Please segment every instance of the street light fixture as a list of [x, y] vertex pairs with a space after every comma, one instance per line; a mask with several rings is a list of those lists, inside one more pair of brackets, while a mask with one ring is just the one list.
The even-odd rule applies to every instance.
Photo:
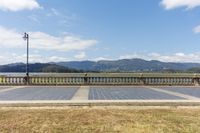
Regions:
[[29, 36], [25, 31], [23, 38], [26, 42], [27, 40], [27, 58], [26, 71], [26, 82], [28, 86], [29, 82]]

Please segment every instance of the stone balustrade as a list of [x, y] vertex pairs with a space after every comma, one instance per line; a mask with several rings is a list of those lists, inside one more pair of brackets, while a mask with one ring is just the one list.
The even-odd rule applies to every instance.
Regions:
[[64, 73], [62, 74], [48, 74], [42, 75], [42, 74], [38, 76], [36, 75], [30, 75], [30, 76], [27, 81], [27, 78], [22, 76], [0, 76], [0, 85], [196, 85], [196, 86], [200, 85], [200, 74], [195, 74], [181, 73], [177, 74], [155, 73]]

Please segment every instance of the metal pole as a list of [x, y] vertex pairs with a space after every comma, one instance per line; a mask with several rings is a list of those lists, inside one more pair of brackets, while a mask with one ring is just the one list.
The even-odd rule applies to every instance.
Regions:
[[26, 32], [27, 38], [27, 59], [26, 72], [27, 80], [27, 84], [29, 84], [29, 36]]
[[23, 39], [26, 41], [27, 41], [27, 57], [26, 70], [26, 83], [28, 86], [29, 82], [29, 36], [25, 31]]

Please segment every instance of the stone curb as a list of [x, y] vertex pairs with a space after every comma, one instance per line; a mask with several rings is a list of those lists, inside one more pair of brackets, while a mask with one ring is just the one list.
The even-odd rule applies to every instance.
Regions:
[[100, 100], [85, 100], [77, 101], [79, 100], [73, 101], [67, 100], [69, 101], [0, 101], [0, 107], [36, 107], [55, 106], [92, 106], [90, 107], [95, 106], [169, 106], [173, 107], [180, 106], [200, 106], [200, 101], [190, 100], [113, 100], [104, 100], [106, 101]]

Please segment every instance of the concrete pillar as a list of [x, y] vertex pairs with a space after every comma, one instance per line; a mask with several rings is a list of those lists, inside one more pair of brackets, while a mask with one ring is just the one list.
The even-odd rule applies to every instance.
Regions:
[[128, 78], [128, 82], [130, 85], [131, 81], [131, 78], [129, 76]]
[[86, 84], [87, 86], [88, 82], [88, 77], [86, 76], [88, 76], [86, 72], [84, 75], [84, 84]]
[[193, 78], [193, 84], [196, 86], [200, 86], [199, 78], [195, 77], [197, 78]]
[[147, 84], [145, 83], [145, 79], [143, 77], [139, 77], [141, 78], [138, 80], [140, 80], [140, 84], [143, 85]]

